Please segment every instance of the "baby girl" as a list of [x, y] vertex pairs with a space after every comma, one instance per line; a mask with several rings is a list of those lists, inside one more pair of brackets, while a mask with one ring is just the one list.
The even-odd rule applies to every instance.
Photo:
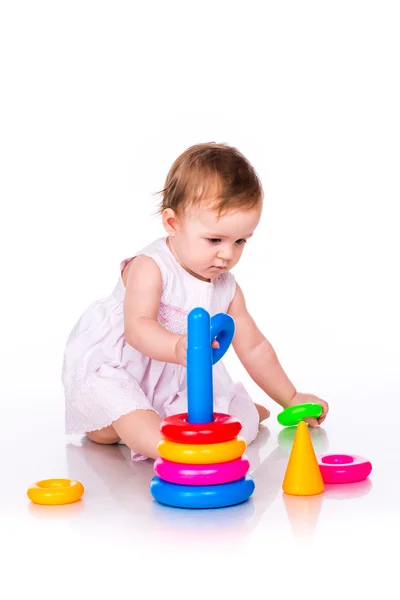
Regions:
[[[190, 147], [177, 158], [171, 167], [161, 194], [160, 216], [167, 235], [154, 241], [121, 263], [118, 281], [111, 295], [94, 303], [85, 310], [70, 334], [65, 351], [62, 377], [66, 402], [66, 433], [85, 434], [94, 442], [102, 444], [124, 443], [130, 448], [134, 459], [156, 458], [162, 418], [187, 411], [186, 377], [187, 315], [194, 307], [202, 307], [212, 315], [222, 312], [230, 314], [236, 323], [232, 346], [243, 366], [261, 390], [282, 407], [311, 402], [319, 403], [323, 409], [320, 419], [307, 419], [310, 426], [317, 427], [327, 416], [328, 404], [314, 395], [299, 393], [284, 371], [271, 344], [261, 332], [247, 309], [243, 292], [232, 272], [259, 223], [263, 204], [262, 185], [253, 167], [237, 149], [224, 144], [206, 143]], [[256, 437], [260, 422], [269, 416], [268, 408], [254, 402], [240, 382], [233, 382], [221, 359], [213, 368], [214, 410], [237, 417], [242, 423], [241, 434], [249, 445]]]

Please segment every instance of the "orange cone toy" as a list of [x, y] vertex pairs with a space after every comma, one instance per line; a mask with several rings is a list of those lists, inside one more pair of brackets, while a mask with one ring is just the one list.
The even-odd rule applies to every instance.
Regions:
[[324, 484], [312, 443], [307, 424], [302, 420], [298, 425], [291, 453], [285, 475], [282, 487], [283, 491], [287, 494], [301, 496], [308, 496], [320, 494], [324, 491]]

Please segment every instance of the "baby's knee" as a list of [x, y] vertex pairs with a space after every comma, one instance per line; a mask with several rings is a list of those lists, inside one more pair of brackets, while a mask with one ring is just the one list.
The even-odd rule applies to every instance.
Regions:
[[117, 434], [112, 426], [109, 426], [102, 429], [90, 432], [86, 432], [86, 436], [92, 441], [101, 444], [109, 445], [118, 443], [120, 441], [120, 437]]

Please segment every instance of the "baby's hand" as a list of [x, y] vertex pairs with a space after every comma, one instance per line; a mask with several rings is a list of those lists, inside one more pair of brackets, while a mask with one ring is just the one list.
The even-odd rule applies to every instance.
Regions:
[[176, 363], [186, 367], [186, 360], [187, 340], [187, 336], [185, 335], [180, 335], [176, 344], [175, 349], [175, 353]]
[[[176, 363], [186, 367], [186, 362], [187, 340], [187, 335], [181, 335], [178, 339], [175, 348], [175, 353]], [[212, 343], [212, 348], [218, 348], [219, 344], [215, 338]]]
[[290, 406], [309, 403], [315, 403], [321, 405], [323, 409], [321, 416], [317, 419], [313, 418], [308, 418], [304, 420], [312, 427], [318, 427], [325, 419], [329, 410], [328, 403], [314, 395], [308, 394], [296, 393], [290, 402]]

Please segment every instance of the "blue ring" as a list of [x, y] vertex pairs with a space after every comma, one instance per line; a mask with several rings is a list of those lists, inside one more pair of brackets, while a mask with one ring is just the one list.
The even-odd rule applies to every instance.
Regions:
[[229, 348], [235, 333], [235, 321], [231, 316], [225, 313], [218, 313], [212, 317], [210, 321], [211, 325], [210, 328], [211, 340], [217, 339], [220, 348], [212, 348], [212, 359], [214, 364], [222, 358]]
[[255, 488], [254, 480], [251, 475], [247, 475], [243, 478], [233, 482], [218, 485], [198, 486], [191, 486], [174, 484], [163, 480], [157, 476], [153, 478], [150, 484], [150, 492], [155, 499], [162, 504], [180, 508], [201, 509], [220, 508], [235, 505], [244, 502], [252, 495]]

